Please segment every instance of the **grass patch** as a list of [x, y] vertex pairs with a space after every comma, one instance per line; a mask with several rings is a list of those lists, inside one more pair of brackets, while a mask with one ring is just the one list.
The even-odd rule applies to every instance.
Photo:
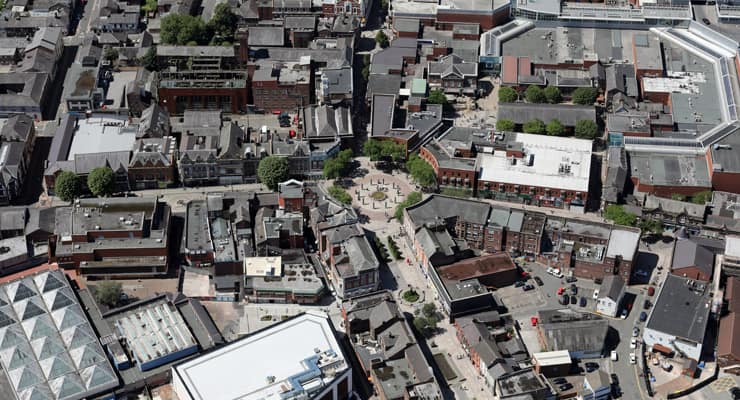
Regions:
[[406, 291], [402, 294], [403, 301], [404, 300], [411, 303], [418, 301], [420, 296], [419, 295], [415, 290], [411, 289], [410, 289]]
[[446, 187], [441, 190], [441, 194], [454, 197], [463, 198], [468, 198], [472, 197], [472, 191], [468, 189]]
[[376, 201], [381, 201], [386, 199], [387, 197], [387, 196], [384, 192], [378, 191], [371, 193], [370, 196], [371, 198]]
[[328, 190], [329, 195], [336, 199], [336, 200], [348, 205], [352, 204], [352, 198], [350, 194], [343, 188], [336, 185], [332, 185]]

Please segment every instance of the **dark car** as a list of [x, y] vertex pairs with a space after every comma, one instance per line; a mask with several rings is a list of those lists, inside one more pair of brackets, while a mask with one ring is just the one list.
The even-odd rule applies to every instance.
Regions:
[[640, 322], [645, 322], [647, 318], [647, 313], [643, 311], [643, 312], [640, 313], [639, 318]]
[[729, 392], [734, 400], [740, 400], [740, 388], [736, 387], [729, 388]]
[[565, 391], [569, 390], [573, 388], [573, 385], [571, 383], [567, 383], [559, 386], [560, 391]]
[[650, 301], [646, 299], [643, 304], [643, 308], [646, 310], [650, 308], [652, 305]]
[[536, 282], [538, 286], [543, 286], [544, 283], [543, 282], [541, 278], [536, 276], [533, 278], [535, 282]]
[[571, 297], [570, 295], [570, 304], [573, 305], [577, 304], [577, 300], [576, 296], [572, 295]]
[[523, 291], [529, 291], [534, 289], [534, 286], [530, 284], [527, 284], [522, 287]]
[[599, 365], [596, 363], [592, 362], [588, 362], [586, 363], [585, 364], [585, 368], [587, 372], [592, 372], [599, 368]]
[[566, 282], [568, 283], [572, 283], [577, 281], [577, 278], [572, 276], [570, 276], [566, 278]]
[[567, 383], [567, 380], [564, 378], [561, 377], [554, 379], [553, 382], [558, 385], [562, 385]]
[[563, 294], [561, 298], [560, 299], [560, 304], [563, 305], [567, 305], [569, 302], [569, 296], [567, 294]]
[[571, 293], [575, 295], [578, 293], [578, 289], [576, 285], [575, 284], [571, 284], [570, 289]]
[[525, 285], [526, 284], [522, 281], [519, 281], [515, 282], [514, 286], [517, 287], [521, 287]]
[[617, 385], [619, 384], [619, 380], [617, 375], [616, 373], [612, 373], [611, 376], [612, 383]]
[[586, 307], [587, 303], [587, 301], [585, 297], [581, 297], [579, 303], [580, 307]]
[[711, 25], [711, 22], [706, 18], [702, 18], [702, 22], [707, 25]]

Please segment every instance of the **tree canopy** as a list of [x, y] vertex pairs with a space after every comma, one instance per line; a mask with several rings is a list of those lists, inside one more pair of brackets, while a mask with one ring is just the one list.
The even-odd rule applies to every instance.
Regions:
[[107, 61], [112, 62], [116, 61], [119, 57], [119, 53], [117, 49], [112, 47], [107, 47], [104, 52], [104, 57]]
[[200, 17], [193, 16], [185, 14], [171, 13], [161, 19], [160, 32], [160, 38], [162, 43], [176, 45], [187, 45], [191, 43], [200, 44], [209, 44], [211, 37], [207, 32], [206, 25]]
[[514, 131], [515, 127], [515, 123], [513, 121], [506, 119], [500, 119], [496, 121], [496, 130], [499, 131], [508, 131], [506, 132]]
[[425, 303], [422, 307], [421, 313], [414, 318], [413, 323], [416, 329], [425, 336], [430, 336], [436, 331], [438, 322], [440, 321], [435, 304], [433, 303]]
[[351, 149], [346, 149], [341, 151], [335, 156], [325, 161], [323, 168], [323, 172], [325, 179], [336, 179], [347, 174], [353, 160], [353, 153]]
[[371, 161], [378, 161], [382, 159], [389, 159], [392, 161], [399, 161], [405, 159], [406, 155], [406, 151], [405, 147], [390, 140], [386, 140], [368, 139], [363, 146], [363, 153], [370, 158]]
[[554, 136], [559, 136], [563, 134], [564, 132], [564, 127], [560, 121], [556, 119], [553, 119], [548, 123], [546, 127], [546, 131], [547, 135]]
[[142, 66], [150, 71], [158, 71], [159, 67], [157, 59], [156, 46], [150, 46], [140, 61]]
[[115, 176], [113, 171], [110, 167], [104, 166], [106, 167], [98, 167], [93, 169], [89, 174], [87, 180], [87, 185], [93, 195], [100, 197], [111, 195], [115, 189]]
[[653, 219], [646, 219], [640, 221], [639, 226], [641, 230], [645, 233], [649, 233], [658, 235], [664, 233], [664, 226], [662, 221]]
[[562, 102], [562, 96], [560, 91], [558, 87], [552, 86], [547, 86], [544, 90], [544, 94], [548, 103], [555, 104]]
[[403, 222], [403, 210], [421, 201], [422, 199], [422, 194], [419, 192], [412, 192], [407, 195], [406, 199], [397, 205], [394, 216], [399, 222]]
[[581, 105], [593, 105], [596, 100], [598, 96], [598, 89], [592, 88], [581, 87], [573, 90], [572, 97], [573, 103]]
[[412, 154], [406, 164], [407, 169], [415, 182], [424, 187], [430, 187], [436, 185], [437, 181], [436, 174], [432, 166], [426, 161], [416, 154]]
[[258, 167], [257, 174], [261, 182], [273, 191], [277, 189], [279, 183], [287, 180], [290, 174], [287, 157], [269, 156], [260, 161]]
[[71, 201], [75, 198], [80, 195], [81, 189], [81, 185], [77, 176], [74, 172], [68, 171], [63, 171], [56, 177], [55, 182], [54, 191], [57, 196], [64, 201]]
[[543, 103], [547, 102], [547, 99], [543, 90], [543, 89], [535, 85], [531, 85], [526, 89], [525, 93], [525, 97], [528, 102], [533, 103]]
[[157, 6], [158, 6], [157, 0], [146, 0], [144, 5], [141, 6], [141, 10], [145, 13], [153, 12], [157, 10]]
[[536, 134], [546, 134], [546, 127], [543, 121], [538, 119], [534, 119], [526, 122], [523, 126], [523, 130], [525, 133]]
[[630, 226], [634, 226], [636, 222], [636, 215], [625, 211], [623, 205], [616, 205], [608, 205], [605, 210], [604, 215], [605, 219], [612, 220], [616, 224]]
[[212, 45], [218, 45], [226, 43], [233, 43], [238, 21], [238, 17], [233, 12], [228, 3], [220, 3], [215, 7], [212, 18], [209, 21], [207, 25], [208, 31], [213, 35], [210, 41]]
[[389, 39], [388, 37], [383, 30], [379, 30], [376, 35], [375, 38], [376, 43], [382, 48], [386, 48], [389, 44]]
[[96, 285], [95, 297], [97, 302], [106, 305], [110, 307], [115, 307], [121, 299], [122, 290], [122, 286], [120, 282], [116, 281], [109, 280], [105, 280]]
[[597, 136], [598, 130], [598, 126], [594, 121], [588, 120], [580, 120], [576, 122], [575, 131], [575, 135], [577, 138], [588, 139], [593, 139]]
[[711, 201], [712, 193], [711, 191], [702, 191], [692, 196], [692, 202], [696, 204], [705, 204], [710, 201]]
[[507, 103], [516, 102], [518, 99], [518, 94], [516, 90], [510, 87], [506, 86], [499, 87], [498, 98], [499, 102], [503, 103]]
[[446, 95], [445, 95], [443, 90], [439, 89], [433, 89], [435, 90], [431, 90], [427, 99], [427, 103], [434, 104], [440, 104], [442, 105], [447, 104], [447, 100]]

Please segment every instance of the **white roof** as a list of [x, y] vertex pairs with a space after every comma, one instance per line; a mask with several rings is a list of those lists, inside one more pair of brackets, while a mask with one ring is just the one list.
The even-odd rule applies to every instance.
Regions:
[[608, 246], [606, 254], [606, 257], [613, 258], [616, 256], [621, 256], [623, 260], [628, 261], [632, 260], [639, 244], [640, 234], [638, 231], [634, 231], [621, 229], [613, 229], [611, 232]]
[[244, 258], [244, 271], [247, 276], [282, 276], [282, 256], [274, 256], [272, 257], [248, 257]]
[[725, 256], [735, 257], [740, 258], [740, 236], [727, 236], [726, 239], [725, 252]]
[[561, 350], [559, 351], [542, 352], [534, 353], [532, 356], [537, 362], [540, 366], [560, 365], [565, 364], [570, 364], [572, 361], [568, 350]]
[[[485, 181], [530, 186], [545, 187], [576, 191], [584, 193], [588, 192], [590, 172], [592, 142], [588, 140], [529, 134], [517, 133], [515, 141], [522, 144], [526, 160], [529, 154], [533, 155], [533, 165], [529, 166], [521, 160], [517, 160], [514, 166], [507, 157], [505, 151], [497, 151], [493, 154], [480, 154], [480, 180]], [[569, 165], [570, 173], [566, 174], [558, 172], [561, 165]]]
[[74, 136], [67, 159], [74, 160], [76, 154], [84, 154], [123, 151], [130, 151], [133, 147], [136, 137], [136, 130], [132, 129], [121, 129], [127, 124], [127, 116], [95, 116], [85, 119], [78, 120], [78, 128]]
[[[336, 357], [331, 359], [336, 375], [322, 374], [322, 378], [327, 384], [348, 367], [326, 314], [308, 312], [286, 321], [282, 322], [214, 351], [177, 366], [173, 367], [173, 375], [177, 375], [189, 393], [192, 400], [271, 399], [280, 399], [284, 388], [295, 389], [288, 379], [306, 371], [309, 363], [302, 363], [308, 358], [321, 355], [325, 352], [333, 353]], [[323, 369], [319, 359], [319, 367]]]

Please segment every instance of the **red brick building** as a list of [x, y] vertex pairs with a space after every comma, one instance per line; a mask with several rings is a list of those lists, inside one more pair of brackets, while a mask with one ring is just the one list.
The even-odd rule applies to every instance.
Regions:
[[311, 95], [314, 91], [311, 66], [297, 63], [260, 63], [253, 73], [251, 85], [252, 103], [259, 109], [269, 112], [296, 110], [312, 103]]

